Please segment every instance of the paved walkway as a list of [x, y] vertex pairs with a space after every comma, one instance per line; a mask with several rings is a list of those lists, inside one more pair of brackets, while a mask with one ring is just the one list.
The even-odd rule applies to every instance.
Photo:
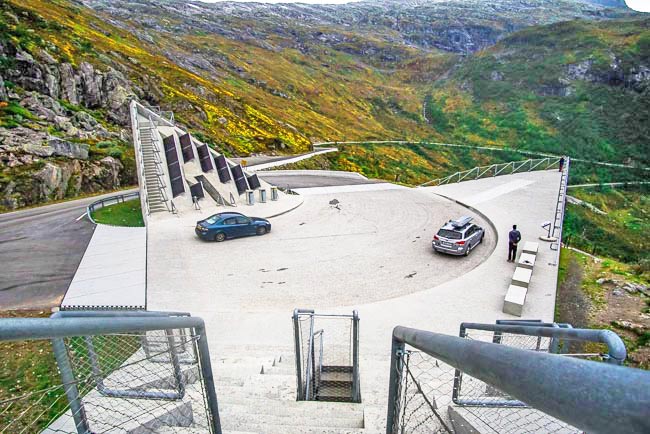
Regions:
[[137, 228], [117, 227], [99, 224], [96, 228], [76, 273], [60, 306], [68, 309], [89, 307], [94, 308], [145, 308], [146, 304], [145, 295], [146, 271], [146, 231], [144, 227]]
[[243, 160], [247, 161], [246, 171], [260, 171], [275, 167], [279, 167], [285, 165], [301, 161], [319, 155], [338, 151], [338, 149], [333, 147], [334, 148], [323, 148], [315, 150], [311, 152], [295, 156], [283, 156], [273, 157], [263, 156], [231, 159], [239, 163]]

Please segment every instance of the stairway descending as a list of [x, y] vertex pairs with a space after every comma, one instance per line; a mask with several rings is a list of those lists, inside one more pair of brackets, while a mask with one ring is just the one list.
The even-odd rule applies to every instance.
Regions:
[[295, 363], [293, 357], [282, 356], [274, 358], [247, 356], [246, 357], [222, 359], [213, 363], [221, 424], [225, 433], [257, 433], [261, 434], [282, 433], [290, 434], [307, 433], [321, 433], [325, 434], [344, 433], [356, 434], [369, 433], [364, 428], [364, 409], [362, 404], [339, 402], [296, 401], [296, 386]]
[[145, 123], [141, 123], [139, 129], [140, 143], [142, 151], [144, 168], [144, 181], [146, 185], [149, 210], [152, 213], [166, 211], [167, 209], [158, 179], [154, 147], [150, 127]]

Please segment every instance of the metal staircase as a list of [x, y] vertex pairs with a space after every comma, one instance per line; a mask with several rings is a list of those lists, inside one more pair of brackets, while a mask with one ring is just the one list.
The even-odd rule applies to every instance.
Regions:
[[168, 211], [173, 212], [174, 208], [173, 203], [169, 205], [167, 196], [165, 192], [164, 173], [160, 151], [155, 142], [154, 134], [155, 128], [152, 122], [143, 122], [139, 124], [138, 130], [140, 141], [140, 150], [141, 154], [143, 182], [146, 188], [146, 198], [148, 206], [148, 212], [152, 213], [164, 211]]

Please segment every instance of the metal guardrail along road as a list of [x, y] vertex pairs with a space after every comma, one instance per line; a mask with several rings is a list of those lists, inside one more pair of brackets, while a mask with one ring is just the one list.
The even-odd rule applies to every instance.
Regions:
[[98, 200], [94, 202], [87, 206], [87, 217], [92, 223], [97, 224], [93, 218], [92, 219], [92, 214], [98, 209], [108, 206], [117, 204], [132, 200], [139, 199], [140, 195], [139, 190], [134, 192], [119, 194], [106, 198]]

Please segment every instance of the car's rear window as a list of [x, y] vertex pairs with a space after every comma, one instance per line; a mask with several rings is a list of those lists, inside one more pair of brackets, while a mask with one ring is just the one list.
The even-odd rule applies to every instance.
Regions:
[[447, 238], [450, 239], [461, 239], [461, 233], [459, 232], [454, 231], [450, 230], [440, 229], [437, 235], [441, 237]]
[[219, 220], [220, 216], [216, 215], [209, 217], [208, 218], [203, 221], [211, 225], [215, 223]]

